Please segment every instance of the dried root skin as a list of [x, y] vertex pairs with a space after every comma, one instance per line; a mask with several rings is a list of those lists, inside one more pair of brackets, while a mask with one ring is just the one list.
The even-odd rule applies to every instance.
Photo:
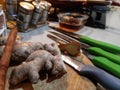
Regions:
[[38, 42], [37, 43], [27, 42], [21, 42], [23, 43], [16, 44], [14, 47], [14, 49], [12, 55], [12, 60], [14, 61], [21, 62], [25, 61], [28, 56], [35, 51], [40, 49], [44, 49], [43, 44]]
[[30, 54], [37, 50], [45, 50], [49, 52], [53, 55], [55, 55], [60, 54], [60, 50], [59, 50], [57, 45], [53, 43], [51, 44], [43, 44], [39, 42], [21, 42], [23, 43], [16, 44], [14, 47], [14, 49], [12, 55], [12, 61], [22, 62], [25, 61]]
[[44, 49], [48, 51], [53, 55], [55, 55], [53, 56], [61, 54], [57, 44], [53, 43], [49, 44], [45, 44], [44, 46]]
[[[10, 81], [11, 81], [10, 84], [15, 85], [23, 81], [23, 77], [25, 80], [24, 76], [25, 77], [29, 78], [32, 83], [37, 83], [39, 79], [39, 72], [43, 70], [48, 71], [49, 71], [49, 74], [47, 75], [52, 75], [57, 76], [61, 75], [62, 72], [62, 75], [64, 71], [65, 73], [65, 68], [62, 60], [60, 55], [53, 56], [50, 52], [43, 50], [38, 50], [34, 52], [26, 59], [26, 61], [20, 65], [15, 67], [15, 68], [12, 72], [11, 78]], [[17, 73], [21, 73], [21, 75], [19, 74]]]
[[[32, 53], [37, 50], [45, 50], [49, 52], [53, 55], [55, 56], [56, 55], [60, 54], [60, 51], [58, 47], [55, 43], [49, 44], [43, 44], [39, 42], [18, 42], [20, 43], [16, 43], [14, 46], [14, 48], [12, 54], [11, 61], [15, 61], [20, 63], [26, 60], [28, 56]], [[1, 56], [4, 49], [4, 45], [2, 46], [0, 46], [0, 56]]]

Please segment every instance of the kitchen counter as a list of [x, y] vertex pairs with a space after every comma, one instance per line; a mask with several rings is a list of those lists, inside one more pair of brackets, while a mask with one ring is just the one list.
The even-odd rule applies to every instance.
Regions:
[[[102, 29], [96, 28], [86, 27], [86, 26], [80, 30], [76, 32], [74, 33], [76, 33], [90, 37], [95, 39], [98, 40], [110, 43], [116, 45], [120, 46], [120, 29], [114, 29], [110, 28]], [[53, 41], [46, 36], [49, 32], [47, 31], [52, 30], [54, 30], [48, 27], [50, 26], [46, 25], [44, 26], [43, 26], [39, 28], [35, 29], [32, 31], [30, 31], [26, 33], [18, 33], [23, 36], [23, 41], [28, 41], [39, 42], [48, 43], [55, 42]], [[49, 25], [58, 25], [58, 23], [54, 22], [56, 23], [49, 23]]]

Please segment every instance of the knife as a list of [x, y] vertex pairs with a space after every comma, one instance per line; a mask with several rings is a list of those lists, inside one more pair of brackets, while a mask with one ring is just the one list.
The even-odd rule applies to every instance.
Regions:
[[[91, 54], [87, 52], [88, 53], [85, 53], [90, 60], [91, 60], [93, 64], [107, 71], [116, 76], [120, 78], [120, 65], [115, 63], [104, 57], [91, 55]], [[84, 51], [84, 50], [83, 49], [83, 51]]]
[[93, 39], [89, 37], [82, 35], [81, 35], [74, 33], [70, 33], [66, 32], [60, 28], [53, 26], [48, 26], [51, 28], [54, 30], [55, 30], [69, 36], [79, 41], [87, 44], [93, 46], [101, 48], [105, 50], [113, 53], [120, 54], [120, 46], [115, 45], [101, 41]]
[[[89, 51], [85, 49], [81, 50], [85, 53], [84, 54], [88, 56], [88, 59], [89, 57], [91, 61], [97, 66], [98, 66], [103, 69], [106, 70], [116, 76], [120, 78], [120, 68], [119, 70], [120, 66], [120, 65], [113, 62], [112, 61], [112, 60], [109, 60], [108, 58], [101, 56], [94, 56], [88, 52]], [[56, 37], [49, 34], [47, 34], [48, 37], [57, 42], [60, 44], [63, 43], [65, 44], [66, 43], [62, 40]], [[92, 49], [92, 51], [98, 53], [98, 55], [101, 51], [101, 55], [102, 53], [105, 54], [105, 51], [101, 49], [99, 51], [99, 48], [95, 47], [93, 47], [89, 49]], [[71, 41], [73, 40], [68, 38], [67, 37], [68, 42], [70, 40]], [[106, 56], [112, 57], [114, 56], [108, 56], [111, 54], [109, 54]], [[64, 37], [65, 41], [67, 39], [63, 36], [61, 37]], [[113, 57], [113, 61], [115, 61], [116, 59], [117, 58], [114, 59]], [[59, 36], [59, 34], [56, 35]]]
[[[118, 64], [120, 64], [120, 56], [114, 54], [106, 51], [98, 47], [93, 47], [83, 43], [79, 43], [81, 44], [81, 48], [86, 50], [90, 53], [94, 55], [105, 57], [114, 62]], [[63, 39], [64, 40], [68, 41], [69, 42], [75, 41], [74, 40], [62, 34], [56, 32], [50, 31], [49, 32]], [[48, 34], [47, 36], [57, 42], [59, 41], [59, 44], [61, 40], [61, 43], [66, 41], [63, 41], [54, 36]]]
[[[63, 55], [61, 56], [63, 57], [61, 57], [65, 63], [66, 63], [75, 69], [79, 74], [84, 75], [90, 77], [94, 79], [99, 83], [105, 88], [109, 90], [120, 90], [120, 79], [116, 77], [111, 75], [103, 70], [96, 67], [95, 66], [85, 65], [81, 63], [80, 62], [78, 66], [77, 64], [79, 63], [73, 63], [73, 59], [67, 57]], [[77, 61], [76, 59], [75, 61]]]

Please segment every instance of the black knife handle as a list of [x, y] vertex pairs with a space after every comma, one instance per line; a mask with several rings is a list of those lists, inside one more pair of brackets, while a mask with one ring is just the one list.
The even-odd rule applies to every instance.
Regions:
[[103, 70], [96, 67], [95, 66], [85, 65], [86, 66], [82, 68], [80, 72], [81, 76], [82, 75], [88, 76], [94, 79], [104, 87], [108, 90], [120, 90], [120, 79], [116, 77], [111, 75], [111, 74], [108, 73]]

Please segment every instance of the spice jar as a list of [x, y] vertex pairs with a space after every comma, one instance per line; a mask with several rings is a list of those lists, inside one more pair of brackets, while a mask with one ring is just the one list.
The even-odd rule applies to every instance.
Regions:
[[6, 9], [7, 15], [7, 19], [10, 20], [14, 20], [14, 17], [17, 16], [17, 13], [19, 0], [5, 0]]
[[6, 25], [5, 14], [2, 8], [2, 5], [0, 5], [0, 35], [5, 33], [3, 33], [6, 29]]
[[33, 14], [31, 23], [34, 25], [37, 25], [42, 14], [44, 9], [46, 8], [42, 5], [41, 4], [40, 2], [33, 1], [32, 4], [33, 4], [35, 8]]
[[31, 3], [25, 2], [20, 2], [20, 5], [18, 13], [18, 17], [19, 21], [17, 21], [17, 26], [19, 31], [26, 32], [29, 27], [29, 26], [32, 16], [34, 8], [34, 7]]
[[48, 16], [48, 13], [51, 6], [51, 3], [50, 3], [46, 1], [41, 1], [41, 3], [40, 1], [41, 5], [45, 6], [45, 9], [44, 9], [41, 17], [39, 21], [41, 21], [39, 22], [43, 24], [44, 22], [45, 24]]
[[0, 29], [2, 29], [3, 28], [4, 20], [2, 8], [2, 6], [0, 6]]

